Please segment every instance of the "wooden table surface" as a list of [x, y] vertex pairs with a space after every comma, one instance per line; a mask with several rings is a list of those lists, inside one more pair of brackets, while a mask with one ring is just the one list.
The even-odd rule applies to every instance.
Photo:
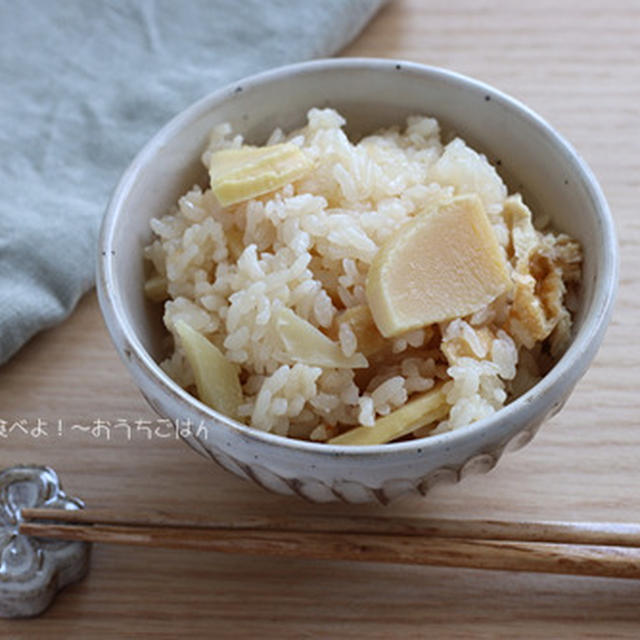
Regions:
[[[113, 349], [101, 319], [95, 295], [87, 295], [67, 322], [34, 338], [0, 373], [0, 419], [36, 426], [39, 419], [48, 423], [48, 436], [23, 435], [16, 429], [0, 443], [0, 468], [27, 462], [51, 464], [59, 473], [69, 493], [96, 507], [144, 507], [216, 514], [351, 513], [573, 520], [640, 521], [640, 436], [638, 386], [640, 367], [637, 332], [640, 261], [640, 4], [635, 0], [537, 0], [528, 4], [503, 0], [398, 0], [383, 10], [343, 55], [397, 57], [441, 66], [479, 78], [522, 100], [547, 119], [571, 141], [595, 171], [611, 204], [621, 240], [621, 283], [614, 318], [597, 359], [565, 407], [525, 450], [507, 456], [489, 475], [467, 478], [461, 485], [436, 489], [427, 499], [410, 499], [388, 507], [315, 506], [264, 492], [220, 470], [176, 440], [113, 432], [110, 440], [71, 429], [74, 424], [154, 419]], [[640, 581], [600, 579], [418, 567], [246, 557], [100, 546], [95, 548], [89, 577], [62, 593], [52, 608], [38, 620], [0, 622], [0, 638], [210, 637], [223, 638], [411, 638], [415, 637], [464, 638], [640, 638]]]

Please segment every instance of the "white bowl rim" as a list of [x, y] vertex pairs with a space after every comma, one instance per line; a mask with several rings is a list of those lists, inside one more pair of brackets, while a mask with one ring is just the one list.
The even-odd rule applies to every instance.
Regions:
[[[175, 116], [158, 131], [137, 154], [118, 182], [106, 210], [100, 230], [97, 279], [102, 311], [119, 353], [128, 368], [133, 366], [123, 354], [112, 327], [119, 326], [136, 357], [142, 373], [156, 385], [163, 387], [181, 403], [191, 404], [202, 413], [248, 438], [268, 445], [322, 455], [361, 458], [418, 450], [423, 453], [433, 446], [454, 447], [458, 442], [488, 429], [495, 423], [507, 423], [516, 413], [548, 393], [565, 378], [573, 386], [581, 378], [600, 345], [613, 310], [618, 280], [618, 252], [614, 222], [602, 190], [588, 165], [565, 139], [547, 122], [523, 103], [488, 84], [450, 70], [400, 59], [355, 57], [321, 59], [282, 66], [235, 81], [203, 97]], [[286, 77], [292, 77], [312, 71], [348, 68], [385, 71], [400, 70], [445, 79], [502, 102], [526, 118], [553, 143], [580, 178], [599, 215], [602, 226], [603, 258], [591, 308], [567, 350], [548, 373], [529, 390], [490, 416], [455, 430], [414, 440], [378, 445], [337, 445], [299, 440], [261, 431], [238, 422], [214, 410], [184, 390], [163, 371], [142, 345], [125, 315], [120, 294], [113, 285], [114, 276], [111, 246], [120, 206], [146, 160], [186, 123], [197, 119], [240, 88], [244, 90]], [[588, 352], [587, 360], [581, 357]]]

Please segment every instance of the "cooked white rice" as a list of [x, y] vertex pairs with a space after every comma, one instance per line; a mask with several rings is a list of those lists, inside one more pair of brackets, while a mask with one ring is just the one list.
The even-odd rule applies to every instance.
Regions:
[[[287, 135], [277, 129], [267, 143], [289, 141], [299, 146], [316, 166], [309, 175], [275, 192], [222, 209], [212, 191], [193, 186], [171, 213], [150, 223], [156, 239], [145, 249], [154, 271], [148, 290], [158, 299], [164, 298], [164, 324], [175, 337], [175, 321], [183, 320], [212, 341], [231, 361], [240, 365], [244, 399], [239, 414], [252, 427], [282, 435], [324, 441], [356, 425], [372, 426], [377, 418], [391, 413], [414, 396], [445, 380], [449, 413], [446, 419], [418, 430], [414, 435], [421, 436], [457, 428], [497, 412], [509, 398], [531, 386], [548, 365], [549, 343], [555, 356], [567, 345], [571, 318], [564, 305], [565, 284], [578, 281], [580, 274], [580, 249], [568, 236], [535, 231], [518, 196], [508, 197], [507, 188], [487, 159], [457, 138], [444, 147], [436, 119], [419, 116], [407, 118], [406, 128], [393, 127], [352, 143], [343, 131], [344, 119], [333, 109], [310, 109], [307, 127]], [[387, 238], [420, 211], [448, 202], [454, 195], [476, 193], [483, 203], [513, 275], [514, 288], [474, 315], [412, 332], [389, 340], [386, 348], [370, 357], [367, 370], [325, 368], [294, 362], [281, 346], [273, 321], [273, 312], [284, 305], [326, 333], [340, 310], [366, 303], [365, 281], [371, 261]], [[173, 351], [162, 367], [180, 384], [193, 391], [193, 377], [177, 338]], [[217, 149], [240, 146], [244, 141], [225, 124], [214, 128], [203, 162]], [[345, 322], [338, 329], [337, 340], [346, 357], [358, 352], [357, 336]]]

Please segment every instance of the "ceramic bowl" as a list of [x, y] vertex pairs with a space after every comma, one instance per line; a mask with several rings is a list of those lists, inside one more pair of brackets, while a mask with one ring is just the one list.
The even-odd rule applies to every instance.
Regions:
[[[193, 449], [232, 472], [276, 493], [298, 495], [312, 501], [387, 502], [412, 491], [425, 494], [438, 483], [455, 482], [470, 473], [490, 470], [505, 450], [518, 448], [531, 439], [543, 421], [558, 412], [599, 348], [610, 315], [617, 281], [617, 250], [611, 215], [599, 185], [587, 165], [551, 126], [522, 104], [491, 87], [456, 73], [402, 61], [367, 59], [330, 59], [284, 67], [245, 79], [209, 95], [174, 118], [142, 150], [121, 178], [104, 217], [99, 244], [98, 293], [105, 320], [117, 349], [148, 402], [162, 416], [178, 422], [180, 434]], [[210, 409], [179, 387], [160, 369], [164, 332], [159, 308], [147, 302], [143, 294], [144, 269], [142, 250], [150, 239], [149, 219], [162, 215], [196, 182], [204, 183], [206, 173], [199, 160], [213, 125], [227, 121], [251, 143], [262, 144], [275, 126], [287, 130], [304, 125], [307, 109], [316, 106], [334, 106], [347, 118], [351, 134], [357, 135], [400, 122], [410, 113], [437, 116], [445, 130], [454, 131], [493, 162], [499, 161], [500, 173], [512, 191], [521, 191], [529, 204], [550, 214], [554, 227], [580, 240], [584, 250], [584, 269], [572, 344], [553, 368], [537, 385], [491, 417], [455, 431], [424, 439], [369, 447], [348, 447], [298, 441], [254, 430]]]

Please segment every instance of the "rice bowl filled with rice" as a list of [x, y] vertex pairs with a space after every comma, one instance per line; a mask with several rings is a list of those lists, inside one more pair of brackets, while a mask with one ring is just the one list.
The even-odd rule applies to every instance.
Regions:
[[569, 236], [546, 229], [544, 212], [535, 211], [536, 221], [519, 194], [510, 194], [492, 164], [458, 137], [444, 144], [435, 118], [410, 116], [405, 125], [379, 131], [354, 142], [344, 134], [342, 116], [332, 109], [310, 109], [307, 127], [291, 132], [274, 131], [264, 147], [247, 147], [227, 124], [215, 127], [202, 160], [212, 176], [206, 189], [196, 185], [180, 199], [175, 209], [151, 223], [155, 238], [145, 251], [151, 270], [145, 288], [147, 296], [164, 304], [164, 323], [174, 339], [162, 368], [177, 382], [212, 407], [256, 429], [288, 437], [339, 444], [379, 444], [405, 438], [424, 437], [456, 429], [493, 414], [540, 379], [563, 352], [570, 341], [572, 296], [580, 279], [581, 249]]

